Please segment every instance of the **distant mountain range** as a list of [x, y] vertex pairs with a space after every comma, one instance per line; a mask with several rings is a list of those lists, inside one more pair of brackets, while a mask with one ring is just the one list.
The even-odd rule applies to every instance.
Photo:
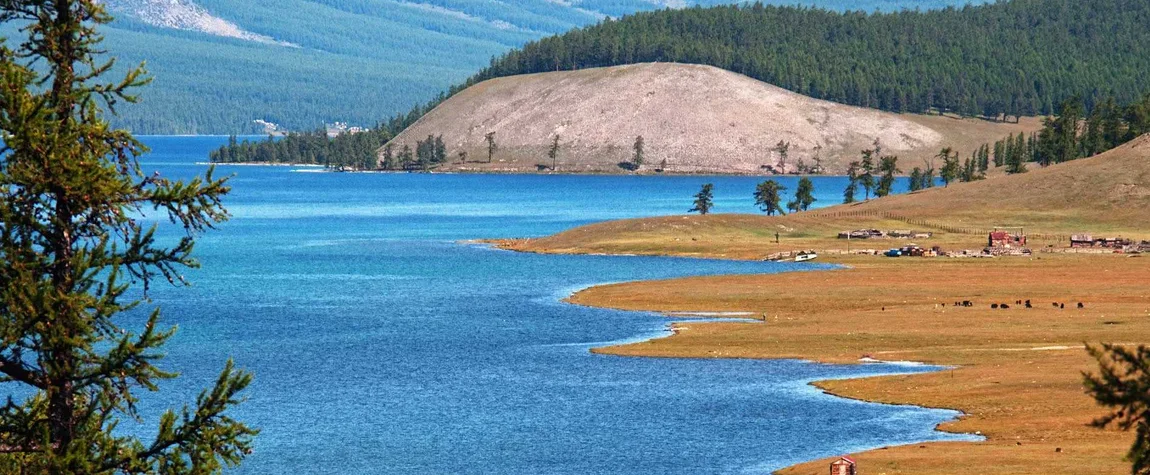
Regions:
[[[732, 3], [725, 0], [271, 0], [257, 2], [238, 0], [104, 0], [117, 19], [105, 31], [109, 52], [120, 59], [120, 68], [145, 61], [156, 81], [142, 93], [143, 103], [124, 109], [116, 124], [149, 134], [221, 134], [263, 131], [256, 119], [277, 123], [289, 129], [306, 129], [337, 121], [366, 126], [431, 99], [452, 84], [459, 83], [490, 62], [491, 58], [528, 42], [615, 17], [646, 10]], [[934, 8], [967, 2], [959, 0], [826, 0], [801, 2], [775, 0], [767, 3], [808, 4], [835, 10], [894, 10], [902, 8]]]

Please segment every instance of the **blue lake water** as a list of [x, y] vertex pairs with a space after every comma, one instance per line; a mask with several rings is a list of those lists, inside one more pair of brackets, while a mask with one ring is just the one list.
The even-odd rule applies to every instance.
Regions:
[[[187, 400], [212, 382], [229, 355], [256, 376], [247, 401], [234, 415], [261, 429], [255, 452], [235, 474], [499, 473], [524, 474], [653, 473], [763, 473], [805, 460], [880, 446], [932, 440], [970, 440], [932, 430], [935, 425], [958, 415], [951, 411], [878, 405], [830, 397], [807, 385], [812, 380], [927, 371], [932, 368], [888, 365], [835, 366], [796, 361], [656, 359], [591, 355], [588, 349], [612, 342], [665, 335], [669, 320], [659, 315], [585, 308], [560, 302], [573, 291], [599, 283], [707, 274], [818, 271], [818, 265], [615, 256], [547, 256], [511, 253], [459, 242], [471, 238], [539, 236], [603, 219], [684, 213], [702, 182], [715, 183], [718, 212], [752, 212], [752, 189], [761, 178], [744, 177], [515, 176], [303, 173], [288, 167], [221, 167], [217, 171], [235, 175], [227, 205], [235, 218], [203, 237], [196, 250], [205, 267], [188, 272], [193, 288], [157, 288], [151, 296], [164, 310], [165, 322], [181, 327], [163, 364], [184, 374], [145, 401], [149, 411]], [[179, 177], [202, 172], [206, 152], [225, 138], [146, 138], [154, 151], [144, 162], [146, 170]], [[815, 178], [820, 205], [839, 201], [843, 178]]]

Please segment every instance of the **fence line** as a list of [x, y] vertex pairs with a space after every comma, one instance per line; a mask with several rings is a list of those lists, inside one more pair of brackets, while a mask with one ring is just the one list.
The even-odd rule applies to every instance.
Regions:
[[[912, 218], [885, 211], [867, 210], [853, 210], [849, 211], [821, 212], [817, 211], [813, 214], [818, 217], [833, 218], [870, 217], [876, 217], [903, 222], [911, 225], [935, 229], [954, 234], [973, 235], [988, 235], [994, 229], [976, 228], [955, 226], [916, 218]], [[1026, 235], [1027, 238], [1044, 241], [1068, 241], [1070, 237], [1066, 235], [1054, 234], [1032, 233]]]

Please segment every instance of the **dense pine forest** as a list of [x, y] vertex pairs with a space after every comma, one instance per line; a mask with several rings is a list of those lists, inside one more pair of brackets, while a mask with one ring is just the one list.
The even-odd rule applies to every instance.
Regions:
[[1059, 102], [1075, 95], [1083, 98], [1088, 109], [1109, 96], [1128, 104], [1150, 90], [1150, 28], [1150, 3], [1143, 0], [1015, 0], [980, 6], [889, 13], [837, 12], [820, 9], [755, 5], [671, 10], [640, 13], [531, 43], [494, 60], [490, 66], [468, 81], [468, 85], [491, 78], [522, 74], [658, 61], [706, 64], [737, 72], [802, 94], [842, 103], [898, 112], [944, 111], [988, 117], [1051, 114]]

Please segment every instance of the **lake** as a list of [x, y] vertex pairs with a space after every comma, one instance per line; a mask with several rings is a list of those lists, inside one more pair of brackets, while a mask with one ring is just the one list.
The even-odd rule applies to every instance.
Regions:
[[[914, 365], [828, 365], [797, 361], [657, 359], [592, 355], [590, 347], [668, 335], [669, 320], [661, 315], [585, 308], [561, 302], [571, 292], [600, 283], [711, 274], [819, 271], [827, 266], [626, 256], [550, 256], [512, 253], [460, 242], [467, 239], [539, 236], [606, 219], [685, 213], [702, 182], [715, 183], [717, 212], [753, 212], [754, 177], [543, 176], [316, 173], [293, 167], [232, 166], [216, 170], [233, 176], [226, 204], [235, 218], [203, 237], [196, 249], [204, 268], [187, 272], [193, 288], [156, 288], [151, 296], [164, 310], [164, 322], [181, 327], [162, 365], [184, 375], [145, 400], [145, 414], [192, 398], [198, 390], [209, 386], [228, 357], [256, 375], [247, 400], [233, 415], [261, 429], [254, 454], [234, 474], [530, 473], [569, 474], [763, 473], [805, 460], [887, 445], [974, 438], [937, 432], [933, 427], [958, 415], [951, 411], [873, 404], [831, 397], [807, 384], [813, 380], [936, 370]], [[149, 137], [153, 153], [144, 160], [144, 171], [182, 177], [203, 172], [207, 151], [227, 140], [221, 137]], [[839, 202], [845, 179], [836, 177], [814, 178], [819, 206]], [[796, 178], [781, 179], [794, 192]]]

